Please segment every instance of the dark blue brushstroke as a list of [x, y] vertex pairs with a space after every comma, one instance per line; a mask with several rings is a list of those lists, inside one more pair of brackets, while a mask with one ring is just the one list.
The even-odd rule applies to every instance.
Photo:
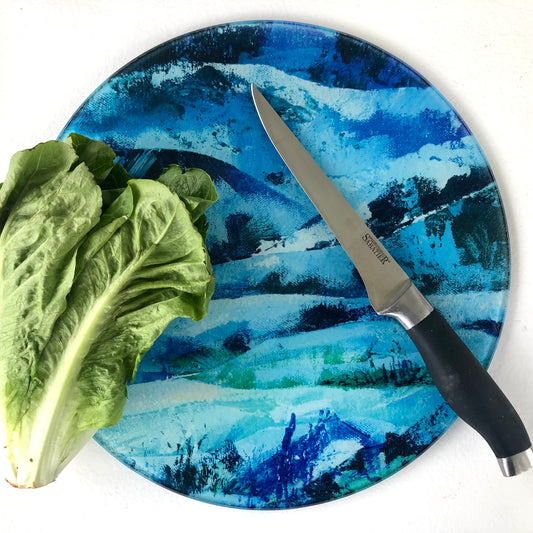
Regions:
[[[226, 440], [220, 449], [201, 451], [201, 442], [196, 444], [188, 440], [184, 449], [178, 445], [176, 460], [162, 469], [160, 480], [169, 487], [192, 496], [208, 489], [213, 490], [213, 485], [218, 485], [223, 493], [246, 495], [247, 508], [259, 508], [275, 506], [287, 508], [317, 503], [345, 495], [346, 491], [337, 481], [341, 476], [346, 474], [373, 482], [379, 481], [384, 470], [395, 462], [408, 463], [412, 457], [421, 453], [432, 443], [435, 437], [428, 434], [422, 440], [418, 436], [420, 424], [445, 424], [452, 412], [444, 406], [440, 406], [425, 419], [401, 433], [388, 432], [382, 438], [375, 438], [352, 423], [341, 420], [337, 414], [326, 409], [319, 412], [315, 423], [299, 438], [294, 437], [297, 427], [297, 416], [292, 413], [283, 433], [279, 447], [268, 457], [256, 463], [240, 455], [231, 440]], [[317, 471], [318, 466], [330, 444], [341, 441], [354, 442], [354, 451], [352, 456], [326, 472]], [[232, 474], [232, 480], [224, 479], [224, 472]]]
[[[470, 134], [464, 125], [457, 125], [454, 114], [450, 112], [441, 112], [426, 109], [416, 116], [404, 116], [394, 115], [379, 110], [366, 120], [353, 122], [347, 121], [342, 121], [342, 128], [344, 132], [350, 132], [354, 138], [354, 143], [373, 136], [389, 136], [389, 156], [397, 158], [410, 153], [414, 153], [427, 144], [439, 144], [447, 141], [460, 143], [465, 136]], [[400, 134], [403, 132], [409, 132], [409, 134]]]

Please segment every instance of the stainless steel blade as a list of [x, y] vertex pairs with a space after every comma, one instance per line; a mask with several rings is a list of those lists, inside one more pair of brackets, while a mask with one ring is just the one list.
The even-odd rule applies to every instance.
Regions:
[[[431, 312], [432, 308], [425, 298], [418, 292], [407, 275], [325, 174], [292, 132], [260, 92], [256, 86], [252, 85], [252, 95], [259, 116], [265, 130], [277, 151], [325, 221], [358, 270], [365, 285], [371, 304], [378, 314], [394, 316], [408, 329], [424, 318]], [[404, 317], [406, 313], [416, 315], [412, 317]]]

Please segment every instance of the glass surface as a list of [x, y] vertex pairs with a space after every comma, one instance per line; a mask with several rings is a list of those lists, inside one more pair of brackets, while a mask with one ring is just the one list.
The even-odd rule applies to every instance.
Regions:
[[198, 322], [174, 320], [143, 359], [120, 424], [97, 432], [97, 440], [122, 462], [161, 485], [206, 502], [248, 508], [287, 508], [327, 501], [357, 492], [396, 472], [417, 457], [447, 429], [455, 417], [441, 399], [406, 333], [392, 320], [374, 315], [356, 271], [271, 145], [256, 114], [250, 92], [250, 83], [257, 85], [310, 152], [426, 296], [440, 310], [486, 367], [494, 353], [505, 313], [509, 283], [509, 246], [504, 213], [495, 181], [476, 140], [456, 112], [428, 82], [396, 58], [366, 42], [332, 30], [302, 24], [259, 21], [216, 26], [176, 38], [135, 59], [101, 85], [78, 110], [60, 136], [75, 131], [110, 143], [122, 164], [136, 177], [152, 178], [171, 163], [205, 169], [214, 179], [220, 198], [209, 212], [208, 244], [218, 285], [206, 319]]

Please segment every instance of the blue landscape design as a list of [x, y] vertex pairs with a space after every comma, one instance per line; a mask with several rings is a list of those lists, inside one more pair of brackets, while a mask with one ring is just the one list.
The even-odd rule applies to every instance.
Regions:
[[504, 214], [495, 181], [476, 140], [455, 111], [431, 85], [396, 58], [368, 43], [334, 31], [301, 24], [277, 22], [246, 22], [209, 28], [169, 41], [131, 62], [101, 85], [77, 111], [61, 135], [74, 131], [108, 142], [132, 176], [150, 179], [171, 163], [202, 168], [212, 176], [221, 199], [209, 211], [208, 245], [216, 278], [216, 289], [207, 317], [198, 323], [180, 318], [172, 322], [143, 359], [120, 424], [97, 432], [97, 441], [128, 466], [161, 485], [205, 502], [247, 508], [289, 508], [322, 502], [352, 494], [395, 473], [427, 449], [456, 419], [436, 390], [415, 348], [399, 324], [374, 314], [356, 270], [272, 147], [257, 117], [250, 94], [250, 83], [257, 85], [341, 191], [428, 298], [440, 310], [486, 367], [494, 354], [505, 313], [509, 281], [509, 248]]

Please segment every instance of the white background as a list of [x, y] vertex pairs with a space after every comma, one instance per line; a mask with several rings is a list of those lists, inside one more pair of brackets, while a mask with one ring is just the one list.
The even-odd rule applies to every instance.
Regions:
[[[533, 432], [533, 252], [532, 160], [533, 148], [533, 4], [528, 0], [368, 0], [257, 0], [246, 3], [242, 0], [0, 0], [0, 181], [6, 173], [10, 156], [16, 151], [56, 137], [75, 110], [100, 83], [131, 59], [168, 39], [199, 28], [230, 21], [266, 19], [293, 20], [330, 27], [370, 41], [404, 60], [444, 94], [473, 132], [489, 160], [500, 187], [508, 219], [512, 249], [512, 289], [505, 328], [490, 371], [518, 409], [527, 427]], [[427, 452], [396, 475], [360, 493], [334, 502], [292, 511], [249, 511], [224, 508], [193, 501], [153, 484], [123, 466], [92, 441], [53, 484], [39, 490], [18, 490], [0, 483], [0, 530], [8, 532], [178, 531], [287, 532], [293, 529], [309, 532], [345, 529], [352, 531], [528, 533], [533, 531], [533, 471], [511, 479], [503, 478], [491, 452], [483, 440], [460, 420]]]

